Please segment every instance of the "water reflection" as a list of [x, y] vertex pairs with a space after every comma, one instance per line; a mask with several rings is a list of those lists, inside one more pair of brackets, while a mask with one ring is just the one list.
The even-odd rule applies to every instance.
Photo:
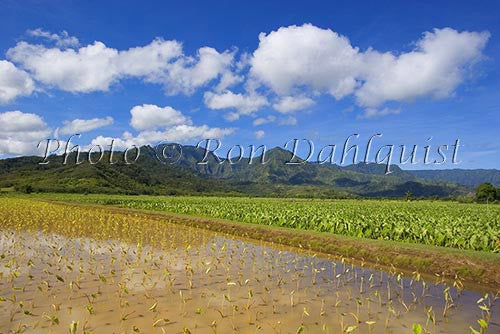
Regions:
[[[440, 284], [427, 283], [416, 275], [407, 277], [331, 260], [293, 249], [275, 247], [259, 242], [234, 239], [212, 232], [163, 223], [161, 227], [162, 242], [145, 242], [148, 238], [142, 238], [136, 243], [121, 239], [118, 232], [112, 239], [98, 239], [58, 234], [55, 228], [50, 233], [3, 230], [0, 234], [0, 253], [2, 257], [0, 288], [0, 332], [24, 331], [28, 333], [49, 332], [66, 333], [72, 321], [78, 322], [79, 332], [88, 331], [112, 333], [132, 332], [189, 332], [225, 333], [232, 332], [295, 333], [301, 331], [315, 333], [357, 332], [362, 333], [396, 333], [411, 332], [415, 324], [432, 333], [451, 333], [468, 332], [469, 325], [479, 329], [478, 320], [491, 314], [488, 333], [500, 332], [499, 309], [491, 292], [481, 303], [476, 302], [485, 295]], [[160, 226], [150, 225], [146, 236]], [[488, 312], [482, 311], [477, 305], [488, 307]]]

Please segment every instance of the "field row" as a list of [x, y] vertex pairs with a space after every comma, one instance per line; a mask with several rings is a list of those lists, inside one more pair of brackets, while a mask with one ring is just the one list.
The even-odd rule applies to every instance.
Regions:
[[416, 202], [367, 200], [301, 200], [258, 198], [198, 197], [108, 196], [104, 195], [55, 195], [57, 199], [159, 211], [217, 218], [249, 223], [260, 224], [331, 233], [355, 237], [389, 240], [500, 253], [500, 206], [496, 205], [461, 204], [450, 202], [414, 201]]

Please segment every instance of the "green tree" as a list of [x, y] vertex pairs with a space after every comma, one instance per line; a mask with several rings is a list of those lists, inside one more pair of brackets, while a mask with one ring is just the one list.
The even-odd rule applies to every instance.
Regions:
[[407, 191], [405, 195], [407, 201], [411, 201], [414, 197], [412, 193], [409, 191]]
[[484, 183], [480, 185], [479, 185], [476, 190], [476, 201], [484, 203], [485, 202], [489, 202], [494, 201], [497, 197], [497, 189], [490, 183]]
[[33, 192], [34, 190], [33, 186], [30, 184], [22, 184], [17, 190], [24, 193], [29, 194]]

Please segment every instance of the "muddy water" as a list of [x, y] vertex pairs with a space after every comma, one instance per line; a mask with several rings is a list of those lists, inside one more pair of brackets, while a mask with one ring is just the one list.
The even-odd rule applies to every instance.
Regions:
[[[469, 325], [479, 330], [478, 318], [488, 322], [487, 333], [500, 333], [500, 309], [494, 293], [484, 294], [425, 281], [416, 274], [411, 277], [355, 266], [294, 249], [274, 247], [260, 242], [234, 239], [213, 232], [161, 223], [161, 242], [130, 242], [129, 238], [121, 238], [119, 228], [107, 239], [84, 237], [76, 231], [59, 233], [56, 226], [44, 232], [28, 232], [21, 228], [0, 230], [0, 333], [20, 332], [33, 333], [68, 333], [71, 327], [78, 333], [303, 333], [412, 333], [414, 323], [431, 333], [470, 333]], [[151, 224], [149, 233], [154, 234], [159, 225]]]

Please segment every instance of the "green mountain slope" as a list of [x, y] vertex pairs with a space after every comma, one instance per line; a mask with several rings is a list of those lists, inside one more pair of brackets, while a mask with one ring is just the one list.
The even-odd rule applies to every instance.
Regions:
[[482, 183], [488, 182], [496, 186], [500, 186], [500, 170], [490, 169], [476, 169], [472, 170], [456, 169], [448, 169], [446, 170], [422, 170], [406, 171], [409, 173], [419, 178], [430, 180], [441, 180], [455, 183], [466, 186], [477, 186]]
[[[24, 157], [0, 160], [0, 188], [13, 187], [20, 188], [29, 185], [37, 191], [146, 194], [222, 194], [264, 196], [321, 197], [350, 197], [354, 196], [383, 197], [402, 197], [409, 191], [416, 196], [437, 196], [442, 197], [465, 194], [469, 190], [455, 184], [432, 180], [424, 180], [394, 166], [392, 175], [384, 175], [385, 166], [373, 164], [361, 164], [344, 167], [335, 165], [308, 163], [298, 160], [300, 164], [286, 164], [293, 154], [278, 147], [267, 151], [264, 157], [265, 163], [260, 163], [262, 156], [256, 156], [250, 164], [249, 158], [243, 158], [238, 163], [232, 164], [209, 152], [205, 164], [199, 164], [203, 159], [205, 152], [192, 146], [183, 146], [182, 155], [168, 147], [160, 148], [142, 147], [139, 159], [133, 164], [124, 164], [123, 153], [118, 152], [114, 154], [115, 164], [109, 164], [109, 152], [98, 164], [83, 163], [75, 165], [75, 154], [69, 156], [68, 164], [64, 165], [60, 156], [52, 156], [48, 165], [40, 165], [41, 157]], [[164, 153], [173, 159], [164, 159]]]

